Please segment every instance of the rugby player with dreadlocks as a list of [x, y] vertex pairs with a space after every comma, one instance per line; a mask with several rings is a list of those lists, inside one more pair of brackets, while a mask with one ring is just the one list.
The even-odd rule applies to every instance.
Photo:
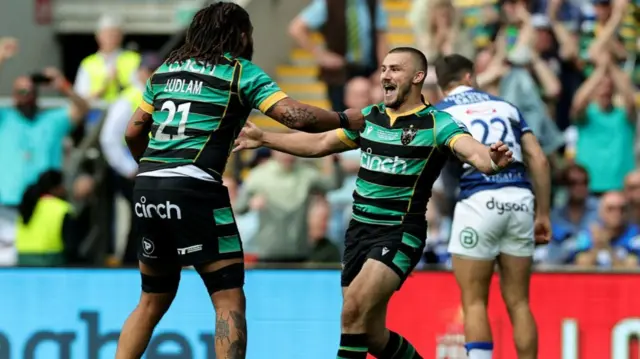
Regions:
[[257, 109], [290, 128], [308, 132], [321, 132], [337, 128], [358, 129], [365, 123], [360, 110], [348, 110], [342, 113], [331, 112], [300, 103], [284, 94], [270, 77], [251, 61], [253, 51], [252, 26], [248, 13], [238, 5], [226, 2], [217, 2], [199, 11], [194, 17], [187, 31], [186, 43], [171, 54], [164, 64], [149, 79], [140, 105], [129, 122], [126, 138], [130, 151], [140, 164], [134, 190], [135, 231], [141, 246], [138, 255], [142, 286], [142, 293], [138, 305], [124, 324], [118, 343], [116, 359], [140, 358], [146, 349], [155, 327], [169, 308], [177, 292], [182, 266], [194, 266], [206, 286], [216, 312], [215, 354], [217, 358], [245, 359], [247, 336], [245, 311], [243, 250], [227, 190], [222, 184], [222, 174], [235, 140], [253, 109]]

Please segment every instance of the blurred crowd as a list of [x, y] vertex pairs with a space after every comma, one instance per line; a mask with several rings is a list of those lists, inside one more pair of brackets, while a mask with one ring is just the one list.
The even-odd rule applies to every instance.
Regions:
[[[414, 0], [407, 15], [418, 47], [426, 54], [430, 63], [441, 56], [457, 52], [475, 60], [479, 88], [516, 104], [538, 138], [552, 165], [553, 193], [553, 240], [535, 251], [539, 265], [574, 265], [590, 268], [637, 268], [640, 255], [640, 141], [635, 141], [640, 101], [640, 3], [624, 0]], [[13, 91], [14, 106], [0, 109], [0, 190], [0, 265], [61, 265], [87, 262], [80, 249], [91, 228], [86, 210], [70, 204], [91, 202], [101, 206], [119, 196], [128, 201], [128, 215], [109, 214], [110, 227], [121, 221], [128, 230], [132, 189], [137, 167], [122, 141], [126, 125], [139, 100], [146, 81], [162, 60], [157, 54], [140, 54], [122, 49], [121, 19], [105, 15], [98, 23], [96, 38], [99, 50], [82, 61], [73, 85], [55, 68], [16, 78]], [[349, 222], [355, 179], [361, 161], [358, 149], [318, 160], [306, 160], [260, 148], [247, 159], [239, 157], [232, 162], [243, 170], [227, 170], [225, 176], [248, 261], [287, 263], [340, 263], [344, 233]], [[380, 0], [325, 1], [314, 0], [290, 23], [289, 34], [297, 45], [313, 55], [320, 69], [320, 80], [326, 84], [326, 96], [334, 109], [361, 108], [381, 100], [378, 65], [388, 50], [389, 16]], [[449, 163], [437, 181], [425, 215], [429, 223], [428, 243], [421, 266], [450, 264], [447, 248], [450, 224], [457, 193], [458, 165]], [[102, 160], [108, 166], [107, 187], [98, 198], [95, 170], [82, 167], [68, 179], [60, 175], [66, 157], [79, 142], [78, 127], [84, 134], [103, 117], [98, 140]], [[118, 252], [117, 230], [109, 228], [107, 256], [98, 265], [135, 264], [135, 241], [125, 234]], [[40, 88], [59, 92], [70, 100], [68, 108], [42, 109], [36, 105]], [[430, 69], [423, 93], [427, 102], [436, 103], [443, 96]], [[11, 39], [0, 40], [0, 63], [19, 56], [18, 43]], [[312, 38], [317, 31], [326, 39], [321, 47]], [[102, 111], [91, 104], [104, 103]]]

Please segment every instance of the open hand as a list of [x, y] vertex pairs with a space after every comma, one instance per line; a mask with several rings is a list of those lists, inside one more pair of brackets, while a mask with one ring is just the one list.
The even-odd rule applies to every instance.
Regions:
[[534, 236], [536, 244], [545, 244], [549, 242], [551, 238], [552, 233], [550, 220], [549, 216], [536, 216], [534, 226]]
[[261, 147], [263, 144], [263, 131], [254, 124], [248, 121], [247, 121], [239, 136], [234, 143], [235, 147], [232, 152], [236, 152], [245, 149], [253, 149]]
[[64, 90], [64, 89], [70, 85], [62, 73], [58, 69], [51, 67], [43, 69], [42, 74], [51, 79], [51, 86], [56, 89], [60, 91]]
[[14, 56], [18, 51], [18, 41], [14, 38], [7, 37], [3, 38], [0, 38], [0, 61], [8, 59]]
[[498, 167], [502, 168], [506, 167], [513, 162], [512, 153], [507, 145], [505, 145], [502, 141], [498, 141], [490, 146], [490, 156], [492, 160]]

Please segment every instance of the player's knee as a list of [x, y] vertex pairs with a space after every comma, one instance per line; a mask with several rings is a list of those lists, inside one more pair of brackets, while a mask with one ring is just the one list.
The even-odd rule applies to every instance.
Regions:
[[504, 300], [505, 306], [509, 314], [513, 316], [516, 313], [530, 310], [529, 302], [526, 298], [512, 297], [507, 296], [502, 300]]
[[169, 308], [174, 298], [176, 293], [167, 293], [163, 295], [144, 293], [141, 297], [136, 310], [141, 313], [143, 317], [154, 322], [160, 321], [159, 320]]
[[240, 289], [243, 287], [245, 278], [244, 263], [234, 263], [212, 272], [201, 272], [200, 275], [208, 291], [209, 295], [222, 291], [232, 289]]
[[365, 323], [365, 312], [361, 302], [357, 297], [350, 297], [346, 296], [344, 300], [341, 319], [343, 327], [349, 328], [355, 326], [360, 326], [364, 327]]

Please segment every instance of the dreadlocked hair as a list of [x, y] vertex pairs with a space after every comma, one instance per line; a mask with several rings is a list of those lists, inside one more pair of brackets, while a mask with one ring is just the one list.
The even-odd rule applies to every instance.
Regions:
[[214, 65], [219, 63], [224, 54], [228, 52], [235, 57], [240, 56], [245, 47], [242, 35], [249, 36], [252, 27], [249, 15], [241, 6], [230, 2], [216, 2], [196, 12], [194, 17], [187, 31], [185, 44], [171, 53], [166, 62], [171, 63], [181, 63], [191, 58], [202, 63]]

